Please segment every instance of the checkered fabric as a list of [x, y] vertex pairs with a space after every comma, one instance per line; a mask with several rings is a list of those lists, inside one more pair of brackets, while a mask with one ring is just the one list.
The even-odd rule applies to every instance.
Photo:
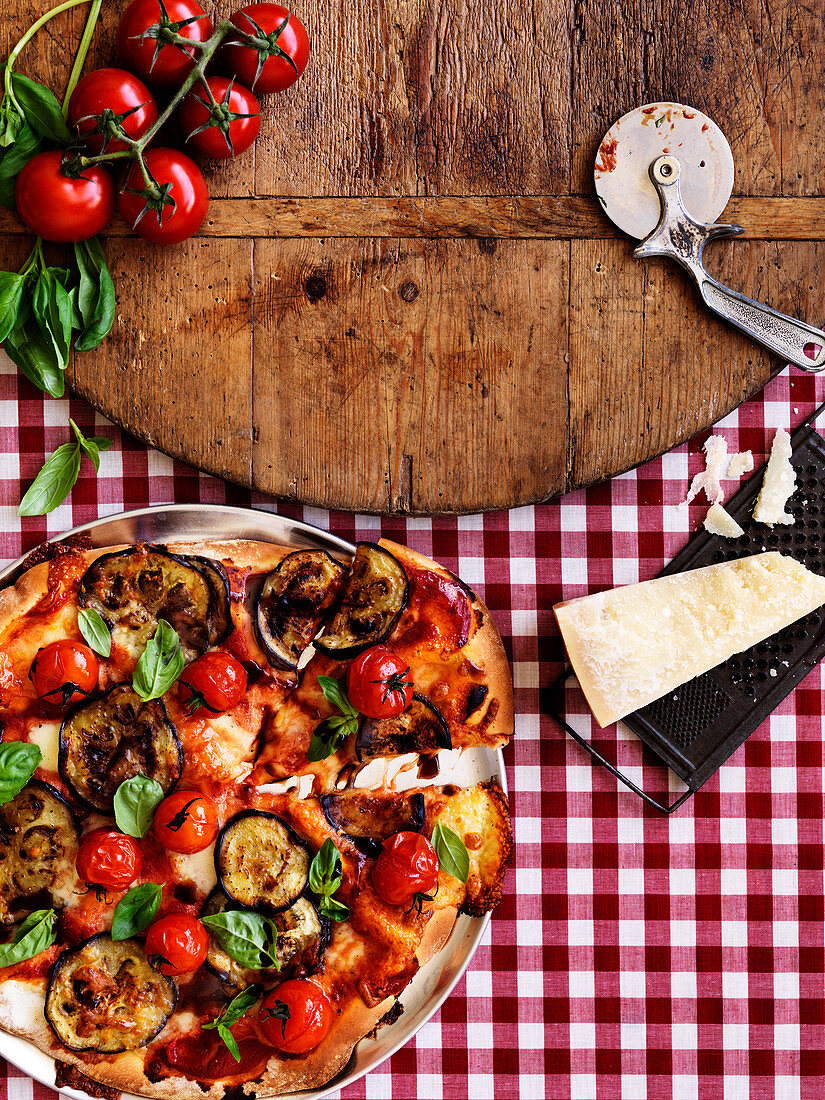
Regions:
[[[516, 840], [515, 867], [508, 873], [504, 897], [466, 976], [433, 1019], [393, 1058], [342, 1093], [343, 1097], [589, 1100], [811, 1100], [825, 1095], [825, 883], [823, 877], [823, 796], [825, 789], [821, 670], [817, 668], [693, 799], [669, 819], [649, 809], [602, 771], [543, 712], [542, 691], [560, 671], [561, 647], [550, 610], [558, 599], [654, 576], [701, 521], [702, 506], [679, 510], [690, 474], [701, 467], [704, 435], [638, 470], [547, 505], [456, 519], [374, 519], [275, 502], [200, 474], [117, 432], [80, 400], [46, 401], [5, 362], [0, 373], [0, 557], [7, 560], [73, 525], [128, 508], [171, 502], [225, 502], [281, 511], [350, 539], [389, 536], [437, 558], [475, 588], [491, 608], [514, 666], [517, 721], [515, 742], [505, 751]], [[777, 426], [795, 427], [825, 395], [825, 384], [794, 370], [783, 374], [720, 425], [731, 450], [752, 449], [758, 466]], [[46, 518], [18, 519], [15, 506], [48, 452], [67, 439], [69, 415], [87, 432], [114, 438], [96, 478], [87, 462], [70, 500]], [[49, 1092], [10, 1066], [4, 1084], [9, 1100], [45, 1100]], [[619, 745], [619, 755], [637, 750], [629, 740]]]

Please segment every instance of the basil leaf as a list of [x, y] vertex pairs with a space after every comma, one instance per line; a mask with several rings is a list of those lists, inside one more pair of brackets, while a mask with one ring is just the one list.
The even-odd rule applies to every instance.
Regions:
[[4, 342], [17, 323], [24, 289], [26, 282], [26, 277], [17, 273], [1, 271], [0, 276], [0, 343]]
[[44, 142], [40, 135], [29, 126], [28, 122], [24, 122], [13, 145], [8, 146], [0, 164], [0, 204], [11, 209], [15, 209], [15, 186], [17, 177], [24, 166], [32, 157], [42, 149]]
[[42, 759], [42, 753], [38, 746], [22, 742], [10, 741], [0, 743], [0, 804], [4, 804], [12, 800], [28, 783]]
[[464, 843], [457, 834], [439, 822], [434, 827], [431, 841], [439, 860], [440, 867], [448, 874], [464, 883], [468, 880], [470, 863], [469, 853]]
[[18, 316], [18, 323], [8, 336], [4, 345], [7, 353], [20, 370], [33, 384], [53, 397], [62, 397], [65, 387], [65, 378], [50, 338], [45, 337], [35, 319], [27, 316], [25, 320]]
[[335, 922], [341, 922], [345, 920], [349, 917], [350, 911], [347, 905], [331, 897], [323, 897], [319, 900], [317, 908], [320, 915]]
[[262, 991], [260, 986], [252, 984], [234, 997], [224, 1008], [218, 1017], [209, 1023], [203, 1025], [203, 1030], [216, 1029], [223, 1025], [228, 1028], [256, 1004]]
[[77, 351], [87, 351], [97, 346], [111, 330], [116, 315], [116, 301], [114, 284], [108, 269], [99, 239], [95, 237], [74, 245], [75, 258], [79, 274], [78, 305], [83, 324], [81, 334], [75, 344]]
[[11, 98], [4, 97], [0, 106], [0, 147], [6, 147], [13, 144], [19, 135], [25, 121]]
[[113, 808], [116, 823], [121, 832], [137, 838], [145, 837], [151, 826], [156, 808], [164, 797], [164, 790], [157, 781], [143, 774], [139, 774], [120, 783], [114, 795]]
[[281, 969], [277, 957], [277, 928], [272, 920], [260, 914], [248, 911], [230, 910], [201, 917], [201, 921], [215, 936], [221, 948], [241, 965], [250, 969]]
[[78, 624], [81, 635], [94, 652], [104, 657], [109, 657], [111, 652], [111, 634], [109, 628], [99, 613], [94, 608], [81, 608], [78, 613]]
[[36, 910], [28, 915], [21, 924], [12, 940], [0, 946], [0, 968], [24, 961], [41, 953], [56, 942], [56, 912], [52, 909]]
[[358, 718], [359, 713], [349, 700], [339, 681], [329, 676], [319, 675], [317, 681], [326, 699], [334, 705], [347, 717]]
[[47, 88], [18, 73], [13, 73], [12, 78], [12, 85], [15, 97], [23, 110], [30, 127], [45, 138], [61, 145], [71, 145], [75, 139], [67, 127], [61, 111], [60, 105], [52, 92]]
[[145, 930], [155, 917], [160, 905], [162, 893], [162, 885], [149, 882], [132, 888], [121, 900], [115, 909], [111, 931], [111, 938], [116, 941], [127, 939]]
[[68, 365], [68, 358], [71, 335], [71, 322], [72, 316], [71, 301], [65, 288], [55, 275], [54, 270], [46, 268], [40, 273], [34, 288], [32, 303], [34, 316], [43, 334], [51, 340], [54, 348], [56, 359], [62, 370]]
[[96, 472], [99, 472], [100, 460], [99, 450], [106, 450], [112, 445], [112, 441], [107, 437], [85, 437], [73, 420], [69, 419], [69, 423], [73, 431], [77, 441], [82, 451], [89, 457], [93, 464]]
[[43, 515], [53, 510], [67, 497], [77, 480], [80, 467], [80, 449], [76, 442], [61, 445], [49, 456], [21, 501], [17, 511], [19, 516]]
[[219, 1036], [229, 1050], [235, 1060], [238, 1062], [240, 1061], [240, 1053], [238, 1045], [230, 1029], [222, 1023], [217, 1025], [217, 1031]]
[[136, 693], [146, 702], [161, 697], [179, 677], [185, 665], [185, 661], [179, 636], [172, 626], [165, 619], [160, 619], [155, 633], [148, 641], [145, 648], [138, 661], [133, 675], [132, 686]]
[[345, 904], [332, 898], [343, 882], [343, 870], [340, 852], [331, 838], [327, 838], [319, 851], [314, 857], [310, 865], [308, 877], [310, 889], [319, 897], [318, 911], [321, 915], [338, 922], [345, 920], [349, 915], [349, 909]]
[[340, 716], [333, 716], [320, 722], [313, 731], [308, 752], [308, 761], [313, 762], [325, 759], [333, 753], [344, 739], [352, 733], [357, 731], [359, 719]]

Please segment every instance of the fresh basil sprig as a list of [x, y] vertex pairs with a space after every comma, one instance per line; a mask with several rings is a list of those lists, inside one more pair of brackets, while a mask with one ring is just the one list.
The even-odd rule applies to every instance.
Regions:
[[164, 798], [164, 792], [159, 782], [143, 774], [139, 774], [121, 782], [116, 791], [113, 800], [114, 817], [120, 831], [136, 838], [144, 837], [151, 826], [156, 808]]
[[349, 909], [345, 904], [333, 898], [343, 881], [342, 859], [339, 850], [330, 838], [327, 838], [319, 851], [312, 860], [309, 870], [309, 887], [319, 898], [317, 909], [320, 915], [336, 922], [346, 920], [349, 915]]
[[[0, 165], [0, 204], [11, 209], [15, 208], [15, 188], [17, 176], [28, 161], [44, 148], [44, 140], [25, 120], [19, 121], [20, 116], [12, 111], [12, 115], [7, 114], [6, 133], [10, 124], [16, 132], [13, 142], [7, 146]], [[14, 121], [9, 124], [8, 120], [13, 117]]]
[[201, 917], [201, 921], [216, 938], [221, 948], [235, 960], [248, 969], [280, 969], [277, 953], [277, 928], [271, 919], [260, 914], [248, 911], [228, 910], [223, 912]]
[[438, 821], [433, 830], [431, 842], [438, 858], [441, 869], [465, 884], [469, 875], [470, 862], [469, 853], [464, 843], [458, 835], [448, 827]]
[[95, 237], [74, 244], [74, 256], [78, 272], [77, 305], [83, 327], [75, 344], [77, 351], [88, 351], [98, 346], [111, 330], [116, 314], [116, 301], [114, 284], [107, 266], [99, 238]]
[[111, 938], [117, 941], [129, 938], [145, 930], [155, 917], [160, 905], [162, 893], [162, 886], [154, 883], [144, 883], [129, 890], [117, 905], [114, 913], [111, 931]]
[[17, 511], [20, 516], [42, 515], [53, 510], [67, 497], [77, 480], [83, 455], [88, 456], [98, 471], [100, 462], [99, 452], [111, 446], [111, 440], [105, 437], [85, 437], [73, 420], [68, 421], [75, 437], [70, 443], [62, 444], [49, 456], [21, 501]]
[[261, 987], [253, 984], [249, 986], [233, 998], [225, 1007], [218, 1017], [210, 1022], [203, 1025], [203, 1030], [216, 1029], [219, 1036], [229, 1050], [235, 1060], [240, 1062], [240, 1054], [237, 1042], [229, 1028], [255, 1004], [261, 995]]
[[42, 759], [42, 752], [38, 746], [22, 742], [11, 741], [0, 743], [0, 805], [10, 802], [28, 783]]
[[32, 912], [23, 921], [11, 941], [0, 946], [0, 967], [8, 966], [24, 961], [41, 953], [56, 942], [56, 913], [52, 908]]
[[185, 666], [185, 660], [178, 634], [166, 620], [160, 619], [155, 633], [147, 642], [145, 649], [138, 661], [133, 674], [132, 686], [135, 692], [145, 701], [160, 698], [179, 677]]
[[26, 121], [32, 129], [51, 142], [61, 145], [71, 145], [75, 139], [69, 130], [63, 117], [60, 104], [50, 89], [19, 73], [12, 73], [11, 82], [15, 100], [23, 112]]
[[344, 739], [357, 731], [360, 717], [358, 710], [352, 705], [339, 681], [329, 676], [319, 675], [317, 679], [325, 698], [340, 710], [340, 715], [332, 716], [322, 720], [313, 732], [308, 752], [308, 761], [313, 762], [325, 759], [333, 753]]
[[104, 657], [109, 657], [111, 652], [111, 631], [102, 616], [94, 608], [81, 608], [78, 613], [78, 624], [81, 635], [87, 643], [95, 652]]

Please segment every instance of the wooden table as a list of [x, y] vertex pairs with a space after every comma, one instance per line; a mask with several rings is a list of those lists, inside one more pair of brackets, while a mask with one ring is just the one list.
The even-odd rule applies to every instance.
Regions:
[[[625, 470], [687, 438], [761, 387], [780, 363], [708, 314], [676, 267], [657, 261], [641, 264], [601, 214], [593, 196], [592, 166], [598, 142], [613, 120], [635, 105], [663, 98], [689, 103], [713, 116], [730, 139], [736, 166], [735, 196], [724, 216], [745, 225], [746, 240], [716, 244], [707, 254], [714, 273], [735, 287], [819, 325], [825, 314], [823, 151], [825, 26], [819, 12], [791, 0], [641, 0], [633, 5], [599, 0], [299, 0], [314, 45], [309, 69], [295, 89], [267, 100], [257, 149], [230, 166], [206, 166], [213, 204], [199, 237], [164, 251], [112, 227], [106, 249], [119, 292], [119, 319], [100, 350], [74, 357], [72, 387], [136, 436], [208, 471], [268, 492], [326, 506], [370, 511], [431, 513], [496, 509], [551, 496]], [[68, 71], [65, 37], [79, 36], [84, 14], [74, 13], [36, 41], [20, 68], [60, 89]], [[115, 3], [106, 12], [95, 43], [95, 63], [113, 63], [113, 29], [125, 4]], [[17, 221], [4, 215], [3, 267], [20, 261], [28, 247]], [[35, 5], [23, 0], [23, 17], [4, 21], [3, 34], [15, 41]]]

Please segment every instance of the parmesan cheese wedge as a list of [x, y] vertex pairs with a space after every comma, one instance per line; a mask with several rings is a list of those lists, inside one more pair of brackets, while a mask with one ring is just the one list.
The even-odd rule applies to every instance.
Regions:
[[794, 516], [784, 511], [786, 503], [794, 491], [796, 484], [794, 469], [791, 463], [792, 447], [790, 436], [785, 430], [780, 428], [775, 434], [761, 489], [754, 510], [754, 518], [759, 522], [772, 527], [776, 524], [794, 524]]
[[710, 533], [730, 538], [736, 538], [744, 534], [744, 530], [732, 516], [718, 503], [714, 503], [709, 509], [703, 522], [705, 529]]
[[607, 726], [770, 636], [825, 603], [825, 578], [808, 571], [800, 562], [776, 552], [768, 552], [614, 589], [557, 604], [554, 610], [575, 673], [599, 726]]

